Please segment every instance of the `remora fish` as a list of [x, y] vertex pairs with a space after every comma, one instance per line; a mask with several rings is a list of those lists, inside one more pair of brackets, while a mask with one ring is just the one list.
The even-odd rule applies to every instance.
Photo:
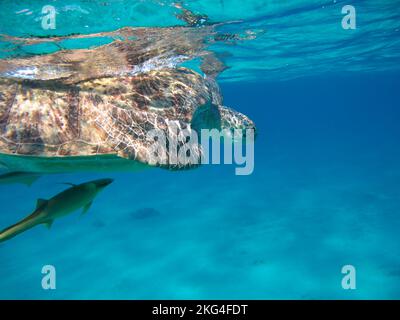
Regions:
[[50, 228], [54, 220], [71, 213], [82, 207], [84, 213], [87, 211], [98, 193], [111, 183], [114, 181], [111, 179], [100, 179], [72, 186], [48, 200], [38, 199], [35, 211], [30, 215], [24, 219], [0, 232], [0, 242], [6, 241], [23, 232], [40, 224], [43, 224]]
[[35, 173], [23, 172], [10, 172], [0, 175], [0, 184], [17, 184], [15, 183], [24, 184], [30, 186], [38, 179], [40, 178], [40, 174]]

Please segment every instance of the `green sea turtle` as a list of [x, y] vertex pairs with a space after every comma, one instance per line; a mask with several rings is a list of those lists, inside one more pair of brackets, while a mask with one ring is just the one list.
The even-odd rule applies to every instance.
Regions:
[[[162, 163], [151, 154], [152, 141], [147, 140], [147, 134], [154, 129], [170, 134], [179, 135], [182, 130], [207, 128], [230, 129], [254, 129], [254, 123], [245, 115], [224, 106], [216, 78], [226, 67], [211, 51], [204, 50], [208, 42], [216, 41], [215, 25], [207, 24], [199, 28], [189, 26], [197, 26], [207, 19], [184, 9], [182, 18], [190, 25], [165, 28], [124, 28], [116, 31], [90, 35], [76, 35], [68, 37], [32, 38], [21, 39], [3, 36], [6, 41], [27, 46], [44, 43], [62, 44], [64, 40], [97, 37], [108, 37], [114, 39], [111, 43], [90, 49], [72, 50], [62, 50], [55, 53], [0, 60], [0, 164], [11, 170], [36, 173], [75, 171], [132, 170], [150, 166], [158, 166], [174, 169], [189, 168], [191, 164], [178, 164], [167, 161]], [[188, 68], [178, 67], [181, 62], [200, 57], [204, 76]], [[200, 155], [202, 151], [200, 144], [197, 150], [190, 150]]]
[[[49, 81], [0, 79], [0, 163], [10, 170], [42, 173], [89, 170], [101, 171], [106, 170], [134, 170], [148, 165], [179, 169], [188, 166], [169, 162], [159, 163], [157, 159], [153, 158], [149, 149], [154, 141], [147, 140], [147, 133], [154, 128], [170, 134], [176, 127], [180, 130], [193, 127], [197, 129], [214, 127], [231, 129], [238, 128], [254, 128], [253, 122], [246, 116], [222, 105], [222, 99], [215, 79], [204, 77], [189, 68], [164, 68], [141, 73], [134, 76], [110, 77], [88, 80], [73, 84], [65, 84]], [[200, 148], [193, 151], [201, 154]]]

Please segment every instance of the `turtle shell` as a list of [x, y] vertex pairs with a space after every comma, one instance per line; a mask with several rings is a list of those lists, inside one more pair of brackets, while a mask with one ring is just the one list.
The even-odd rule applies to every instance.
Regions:
[[181, 128], [185, 128], [190, 122], [195, 109], [219, 94], [209, 82], [196, 72], [185, 68], [171, 68], [151, 71], [130, 77], [115, 77], [95, 79], [69, 85], [51, 81], [14, 81], [7, 79], [0, 79], [0, 153], [10, 155], [45, 157], [78, 157], [113, 154], [147, 163], [146, 154], [149, 143], [146, 139], [146, 133], [153, 129], [169, 130], [169, 124], [173, 122]]

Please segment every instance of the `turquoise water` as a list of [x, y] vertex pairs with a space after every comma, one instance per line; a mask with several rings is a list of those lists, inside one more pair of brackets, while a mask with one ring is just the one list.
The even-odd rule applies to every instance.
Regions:
[[[243, 299], [400, 299], [400, 293], [400, 187], [399, 67], [400, 63], [400, 1], [351, 1], [357, 10], [357, 30], [342, 30], [341, 23], [343, 1], [241, 1], [187, 1], [185, 7], [209, 16], [211, 22], [242, 21], [220, 27], [219, 33], [255, 34], [254, 40], [213, 43], [209, 49], [217, 53], [228, 67], [218, 78], [226, 104], [244, 113], [256, 122], [258, 133], [255, 148], [255, 170], [250, 176], [235, 176], [233, 165], [207, 165], [188, 171], [147, 170], [134, 173], [86, 173], [45, 175], [30, 187], [22, 185], [0, 185], [1, 228], [11, 225], [33, 211], [37, 198], [50, 198], [67, 187], [62, 182], [80, 183], [97, 178], [110, 177], [116, 180], [99, 195], [86, 215], [75, 214], [56, 221], [50, 230], [39, 226], [0, 245], [0, 298], [5, 299]], [[1, 1], [0, 33], [18, 37], [79, 34], [112, 31], [125, 26], [165, 27], [185, 24], [174, 16], [178, 10], [166, 1], [27, 1], [23, 4], [12, 1]], [[22, 45], [3, 39], [0, 45], [2, 59], [58, 50], [100, 45], [104, 39], [95, 39], [89, 44], [86, 39], [55, 47]], [[44, 31], [40, 25], [41, 7], [50, 3], [57, 8], [57, 29]], [[341, 267], [350, 264], [357, 269], [357, 289], [343, 291]], [[49, 264], [55, 266], [57, 273], [57, 290], [43, 290], [41, 268]]]

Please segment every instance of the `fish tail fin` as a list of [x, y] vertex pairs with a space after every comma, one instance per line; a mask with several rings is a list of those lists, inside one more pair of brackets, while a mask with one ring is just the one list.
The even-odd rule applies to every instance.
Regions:
[[20, 221], [15, 224], [8, 227], [7, 228], [0, 231], [0, 243], [10, 239], [25, 231], [26, 231], [39, 224], [43, 222], [39, 222], [35, 219], [36, 213], [33, 213], [24, 219]]

